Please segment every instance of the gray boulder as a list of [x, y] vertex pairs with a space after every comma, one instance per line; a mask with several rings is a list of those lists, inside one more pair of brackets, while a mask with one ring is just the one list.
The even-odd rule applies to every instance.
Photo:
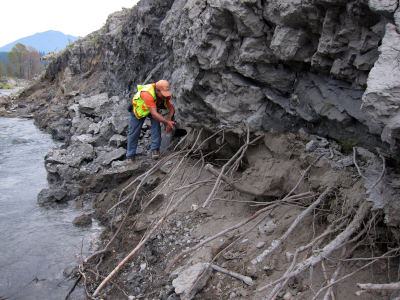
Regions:
[[95, 154], [93, 148], [90, 144], [84, 143], [74, 143], [66, 149], [54, 148], [46, 155], [45, 159], [46, 163], [60, 164], [64, 164], [73, 167], [78, 167], [82, 161], [87, 160], [92, 160]]
[[391, 17], [399, 5], [398, 0], [368, 0], [368, 4], [371, 10], [375, 12], [383, 15], [389, 17]]
[[[173, 286], [175, 289], [175, 293], [179, 295], [183, 296], [189, 293], [186, 297], [186, 299], [193, 299], [198, 292], [205, 286], [212, 273], [212, 269], [210, 266], [208, 269], [209, 263], [198, 263], [197, 265], [191, 266], [184, 270], [179, 274], [177, 278], [172, 281]], [[200, 278], [200, 279], [197, 283], [196, 281]], [[192, 290], [189, 292], [190, 288]]]
[[79, 112], [89, 116], [100, 116], [101, 114], [102, 108], [107, 105], [111, 101], [108, 97], [107, 93], [103, 93], [101, 94], [92, 96], [88, 98], [84, 98], [79, 101]]
[[400, 55], [400, 35], [396, 30], [396, 26], [389, 23], [386, 27], [386, 33], [379, 50], [381, 54], [370, 73], [368, 80], [368, 86], [362, 98], [363, 102], [362, 108], [364, 112], [371, 116], [375, 121], [384, 125], [384, 129], [381, 135], [382, 140], [388, 142], [391, 146], [393, 152], [398, 150], [396, 139], [400, 139], [400, 116], [399, 112], [400, 98], [400, 83], [398, 79], [400, 76], [400, 65], [395, 63]]
[[42, 189], [39, 193], [37, 197], [37, 200], [38, 204], [42, 205], [46, 205], [62, 201], [64, 198], [68, 193], [65, 189], [59, 188], [52, 188], [50, 189]]
[[77, 227], [88, 227], [92, 225], [92, 218], [89, 216], [85, 214], [82, 215], [77, 217], [72, 221], [72, 224]]

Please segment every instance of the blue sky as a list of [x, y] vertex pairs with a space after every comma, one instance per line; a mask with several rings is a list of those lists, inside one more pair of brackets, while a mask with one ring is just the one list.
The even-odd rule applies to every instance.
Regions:
[[106, 22], [108, 15], [114, 12], [123, 9], [121, 7], [132, 8], [139, 0], [113, 0], [109, 1], [87, 0], [50, 1], [48, 0], [36, 1], [28, 0], [22, 0], [9, 2], [6, 9], [1, 11], [0, 16], [0, 27], [2, 30], [0, 36], [0, 48], [21, 38], [49, 30], [60, 31], [66, 34], [77, 36], [85, 36], [90, 33], [101, 28]]

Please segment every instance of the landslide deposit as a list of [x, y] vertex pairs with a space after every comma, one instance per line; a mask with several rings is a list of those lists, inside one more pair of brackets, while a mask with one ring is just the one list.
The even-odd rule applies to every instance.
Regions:
[[[111, 14], [102, 28], [79, 40], [54, 56], [41, 76], [15, 96], [2, 97], [1, 115], [33, 117], [37, 125], [65, 144], [51, 149], [44, 158], [50, 187], [39, 192], [38, 203], [50, 207], [69, 201], [78, 207], [92, 206], [95, 212], [89, 216], [106, 226], [97, 250], [89, 257], [81, 257], [68, 278], [85, 287], [88, 299], [399, 299], [400, 179], [399, 163], [400, 43], [400, 9], [398, 0], [286, 0], [278, 1], [242, 0], [142, 0], [136, 6]], [[145, 122], [135, 163], [125, 163], [129, 113], [125, 110], [139, 84], [155, 82], [161, 79], [169, 80], [179, 133], [157, 162], [149, 158], [150, 123]], [[82, 216], [83, 223], [90, 224], [88, 216]]]

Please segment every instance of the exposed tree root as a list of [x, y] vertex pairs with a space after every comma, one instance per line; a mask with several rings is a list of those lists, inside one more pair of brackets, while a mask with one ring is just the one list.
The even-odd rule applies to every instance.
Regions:
[[243, 145], [235, 155], [222, 167], [219, 177], [218, 177], [214, 186], [208, 197], [202, 206], [203, 208], [207, 207], [207, 206], [211, 200], [211, 199], [215, 197], [215, 194], [220, 183], [222, 175], [224, 175], [224, 172], [225, 170], [236, 158], [238, 156], [244, 151], [247, 149], [248, 145], [254, 144], [255, 142], [264, 137], [264, 135], [260, 135], [262, 136], [259, 136], [250, 142]]
[[[295, 270], [283, 276], [279, 279], [265, 286], [258, 289], [259, 292], [263, 291], [282, 282], [295, 276], [301, 273], [309, 267], [313, 267], [322, 261], [322, 259], [329, 257], [332, 253], [334, 251], [342, 247], [349, 238], [358, 230], [367, 214], [368, 214], [372, 204], [367, 202], [363, 202], [356, 214], [352, 222], [348, 225], [346, 229], [342, 232], [333, 240], [323, 248], [307, 259], [297, 264]], [[273, 295], [270, 294], [266, 299], [272, 299]]]
[[397, 283], [383, 284], [373, 284], [369, 283], [365, 284], [358, 283], [357, 286], [363, 290], [400, 290], [400, 282], [395, 282]]
[[[135, 226], [150, 203], [164, 190], [174, 177], [174, 187], [165, 197], [169, 202], [164, 201], [165, 211], [149, 228], [140, 241], [134, 248], [103, 280], [92, 295], [87, 296], [92, 299], [100, 294], [101, 290], [132, 256], [136, 254], [146, 244], [156, 231], [161, 229], [165, 221], [182, 202], [192, 193], [198, 189], [210, 185], [214, 185], [207, 198], [202, 204], [203, 208], [210, 206], [212, 201], [219, 200], [237, 202], [250, 202], [257, 205], [261, 204], [253, 201], [228, 200], [216, 197], [221, 185], [226, 184], [232, 187], [236, 196], [240, 193], [256, 196], [261, 196], [266, 192], [258, 193], [239, 187], [233, 179], [233, 174], [237, 169], [248, 147], [264, 137], [260, 136], [249, 142], [249, 132], [246, 142], [229, 160], [219, 171], [210, 164], [205, 164], [205, 156], [200, 149], [204, 142], [194, 150], [198, 140], [194, 143], [192, 149], [173, 154], [159, 161], [154, 167], [131, 182], [121, 193], [117, 203], [107, 212], [110, 212], [128, 199], [131, 201], [124, 218], [117, 231], [104, 249], [95, 253], [86, 259], [85, 262], [97, 255], [104, 253], [112, 243], [122, 227], [136, 198], [139, 191], [150, 175], [157, 171], [160, 166], [169, 160], [177, 158], [176, 162], [162, 181], [163, 183], [147, 203], [141, 206], [141, 212], [135, 221]], [[274, 300], [289, 280], [310, 268], [310, 272], [320, 263], [325, 270], [324, 259], [331, 259], [334, 251], [343, 249], [342, 258], [347, 257], [359, 244], [352, 250], [346, 253], [346, 246], [353, 242], [358, 240], [370, 230], [371, 223], [375, 216], [363, 225], [365, 219], [369, 213], [373, 203], [365, 201], [361, 203], [357, 211], [333, 220], [323, 233], [316, 236], [315, 230], [312, 239], [308, 243], [297, 248], [293, 256], [293, 260], [283, 276], [268, 285], [261, 287], [256, 291], [261, 292], [267, 289], [272, 289], [265, 299]], [[165, 269], [166, 273], [170, 273], [172, 267], [184, 256], [200, 248], [206, 244], [226, 234], [243, 226], [261, 215], [265, 218], [269, 215], [264, 213], [271, 211], [280, 205], [291, 204], [305, 196], [314, 197], [311, 192], [295, 195], [294, 193], [313, 166], [323, 155], [319, 155], [302, 174], [298, 182], [284, 199], [262, 204], [268, 206], [258, 211], [248, 218], [231, 227], [225, 229], [193, 246], [182, 251], [171, 260]], [[317, 209], [332, 192], [336, 187], [328, 187], [315, 201], [301, 212], [283, 235], [271, 243], [270, 247], [250, 262], [254, 265], [260, 264], [268, 256], [275, 252], [289, 237], [304, 219]], [[338, 279], [341, 272], [344, 259], [339, 260], [330, 278], [324, 271], [325, 279], [324, 286], [316, 291], [315, 299], [324, 292], [324, 300], [335, 299], [332, 287], [354, 273], [350, 274]], [[250, 286], [254, 284], [251, 278], [219, 267], [213, 264], [216, 258], [224, 251], [234, 244], [243, 234], [239, 234], [230, 245], [219, 252], [209, 264], [209, 268], [222, 272], [239, 279]], [[365, 284], [360, 283], [361, 293], [371, 290], [385, 289], [400, 290], [400, 283], [394, 283], [385, 285]], [[201, 156], [189, 172], [185, 171], [179, 173], [182, 169], [186, 170], [188, 154], [201, 152]], [[369, 181], [370, 190], [374, 189], [382, 179], [385, 173], [385, 159], [381, 156], [383, 163], [383, 169], [377, 181], [373, 184]], [[204, 169], [216, 176], [205, 180], [199, 181], [201, 173]], [[139, 183], [134, 191], [121, 200], [122, 196], [134, 183]], [[353, 159], [360, 175], [366, 180], [357, 164], [355, 147]], [[387, 257], [387, 253], [358, 270], [365, 268], [381, 258]], [[340, 231], [342, 232], [327, 242], [327, 237]], [[202, 164], [197, 174], [194, 174], [195, 166]], [[306, 256], [301, 261], [300, 254], [307, 250]], [[180, 197], [177, 201], [173, 200], [179, 193]], [[354, 215], [353, 220], [349, 220], [350, 214]], [[82, 276], [86, 282], [86, 279], [82, 271]], [[183, 194], [183, 190], [189, 190]], [[182, 158], [178, 156], [184, 154]]]
[[229, 232], [236, 229], [241, 227], [249, 222], [254, 219], [261, 214], [265, 212], [273, 209], [280, 205], [281, 204], [274, 204], [258, 211], [249, 218], [235, 225], [224, 230], [213, 236], [206, 239], [200, 243], [193, 247], [185, 250], [178, 254], [168, 265], [165, 270], [167, 274], [168, 273], [169, 273], [172, 266], [181, 258], [185, 255], [191, 252], [196, 250], [204, 245]]
[[96, 290], [93, 295], [94, 298], [106, 283], [110, 280], [127, 261], [135, 254], [136, 254], [141, 247], [146, 244], [146, 243], [152, 235], [164, 222], [167, 218], [176, 208], [178, 206], [186, 199], [189, 194], [193, 193], [196, 189], [200, 188], [200, 186], [197, 187], [189, 191], [180, 198], [181, 199], [171, 207], [157, 223], [146, 235], [140, 242], [118, 265], [103, 281]]
[[[320, 289], [315, 295], [312, 299], [312, 300], [316, 300], [319, 295], [325, 290], [328, 289], [333, 286], [356, 274], [360, 271], [370, 266], [381, 259], [385, 259], [389, 257], [388, 255], [394, 252], [399, 252], [400, 248], [396, 248], [391, 250], [379, 257], [372, 258], [372, 261], [363, 266], [351, 273], [346, 275], [339, 279]], [[355, 293], [357, 294], [358, 293], [360, 294], [366, 291], [360, 291]], [[359, 259], [352, 259], [354, 260], [365, 260], [360, 258]]]
[[[167, 161], [180, 154], [184, 152], [179, 152], [173, 154], [166, 158], [160, 161], [153, 167], [148, 171], [140, 176], [141, 180], [139, 184], [136, 188], [133, 194], [133, 196], [124, 218], [119, 227], [113, 236], [107, 244], [103, 249], [94, 253], [85, 259], [84, 262], [87, 262], [92, 258], [100, 254], [106, 253], [108, 249], [111, 244], [112, 244], [119, 233], [128, 216], [134, 202], [137, 194], [140, 189], [144, 184], [145, 183], [147, 178], [157, 170], [161, 166]], [[115, 205], [114, 205], [112, 209], [116, 208], [117, 206], [123, 202], [124, 201], [120, 201]], [[126, 189], [126, 188], [120, 193], [122, 194]], [[129, 196], [124, 199], [124, 200], [128, 199]], [[133, 181], [136, 182], [137, 178]]]
[[[340, 260], [339, 264], [336, 269], [332, 275], [330, 279], [329, 280], [326, 274], [326, 269], [324, 265], [324, 261], [321, 262], [321, 263], [324, 270], [324, 274], [326, 277], [327, 284], [335, 282], [341, 271], [343, 265], [341, 261]], [[336, 299], [334, 294], [333, 291], [333, 286], [332, 286], [330, 287], [329, 287], [324, 297], [324, 300], [329, 300], [330, 297], [332, 299], [330, 300], [334, 300]], [[343, 258], [346, 252], [346, 247], [343, 247], [342, 256]]]
[[263, 259], [276, 250], [286, 239], [294, 230], [296, 227], [304, 218], [307, 215], [317, 207], [327, 196], [331, 192], [332, 188], [333, 187], [328, 187], [315, 202], [311, 205], [299, 215], [290, 227], [282, 237], [277, 240], [274, 240], [269, 248], [256, 258], [257, 259], [252, 260], [252, 264], [255, 265], [263, 261]]
[[248, 285], [253, 286], [254, 284], [251, 278], [247, 276], [244, 276], [235, 272], [230, 271], [220, 267], [213, 264], [212, 266], [211, 264], [212, 269], [213, 269], [216, 271], [227, 274], [231, 276], [240, 280], [241, 280]]

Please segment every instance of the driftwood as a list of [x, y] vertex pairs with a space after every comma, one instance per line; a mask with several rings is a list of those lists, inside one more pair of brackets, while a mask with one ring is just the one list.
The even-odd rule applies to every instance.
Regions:
[[213, 236], [208, 238], [202, 242], [191, 248], [185, 250], [178, 254], [168, 265], [165, 270], [166, 273], [170, 273], [170, 270], [173, 265], [181, 258], [185, 255], [196, 250], [204, 245], [221, 236], [244, 225], [254, 219], [261, 214], [269, 210], [271, 210], [278, 206], [280, 204], [274, 204], [258, 211], [249, 218], [235, 225], [224, 230]]
[[230, 275], [231, 276], [240, 280], [241, 280], [248, 285], [253, 286], [254, 284], [251, 278], [250, 277], [239, 274], [225, 269], [218, 266], [212, 264], [211, 266], [213, 270]]
[[[119, 233], [128, 216], [129, 216], [130, 209], [131, 209], [136, 198], [136, 196], [141, 186], [143, 186], [146, 181], [147, 178], [157, 170], [161, 166], [167, 161], [173, 157], [174, 157], [182, 152], [180, 152], [172, 155], [160, 161], [153, 167], [148, 171], [140, 176], [141, 180], [139, 184], [135, 190], [130, 204], [128, 208], [124, 218], [121, 223], [119, 227], [113, 236], [107, 244], [103, 249], [94, 253], [85, 259], [84, 262], [87, 262], [92, 258], [100, 254], [106, 253], [108, 249], [111, 244], [112, 244]], [[117, 207], [117, 206], [123, 202], [124, 201], [119, 201], [112, 209]], [[134, 181], [134, 183], [137, 179], [137, 177]], [[121, 192], [122, 193], [126, 188]]]
[[[343, 232], [342, 232], [333, 240], [323, 248], [309, 258], [297, 264], [297, 265], [294, 271], [267, 285], [258, 289], [258, 293], [259, 292], [263, 291], [270, 287], [274, 286], [279, 283], [286, 280], [298, 275], [308, 268], [313, 267], [317, 264], [321, 262], [323, 258], [329, 257], [332, 252], [342, 247], [347, 240], [358, 230], [367, 214], [368, 214], [372, 204], [364, 201], [358, 210], [353, 220], [346, 228]], [[265, 299], [271, 299], [270, 297]]]
[[269, 248], [256, 258], [257, 259], [252, 260], [252, 264], [255, 265], [262, 262], [265, 257], [266, 257], [277, 249], [286, 239], [294, 230], [297, 226], [304, 218], [307, 215], [312, 211], [328, 196], [332, 189], [332, 187], [328, 187], [320, 196], [317, 200], [299, 215], [290, 227], [282, 237], [277, 240], [274, 240]]
[[140, 242], [118, 265], [103, 281], [96, 290], [93, 295], [94, 298], [106, 283], [111, 279], [128, 260], [145, 244], [156, 230], [162, 225], [167, 218], [176, 208], [179, 205], [186, 199], [188, 195], [192, 193], [200, 187], [196, 187], [183, 195], [178, 202], [173, 205], [164, 215], [150, 231], [146, 235]]
[[[351, 273], [346, 275], [339, 279], [320, 289], [315, 295], [312, 299], [312, 300], [316, 300], [320, 293], [329, 288], [337, 284], [342, 281], [346, 280], [360, 271], [370, 266], [381, 259], [387, 259], [391, 253], [400, 251], [400, 248], [395, 248], [382, 255], [383, 256], [367, 259], [372, 261], [363, 266]], [[362, 258], [357, 258], [359, 259], [351, 259], [354, 260], [366, 260]], [[356, 291], [356, 295], [360, 294], [365, 291], [357, 292]]]
[[247, 149], [247, 146], [253, 144], [260, 139], [264, 137], [264, 135], [261, 135], [250, 142], [243, 145], [229, 161], [222, 167], [219, 177], [218, 177], [214, 186], [208, 197], [202, 206], [204, 208], [208, 205], [212, 198], [214, 198], [215, 193], [220, 183], [222, 175], [223, 175], [226, 168], [235, 160], [237, 156], [241, 154], [244, 149]]
[[[340, 261], [336, 269], [332, 275], [330, 279], [327, 278], [326, 269], [324, 265], [324, 261], [322, 261], [321, 264], [323, 269], [324, 275], [328, 284], [330, 284], [336, 281], [336, 279], [339, 275], [343, 266], [342, 261]], [[334, 294], [333, 291], [333, 286], [332, 286], [330, 287], [329, 287], [325, 295], [323, 300], [329, 300], [330, 297], [332, 299], [330, 300], [334, 300], [336, 299]], [[346, 251], [346, 247], [343, 247], [342, 256], [343, 258], [345, 255]]]

